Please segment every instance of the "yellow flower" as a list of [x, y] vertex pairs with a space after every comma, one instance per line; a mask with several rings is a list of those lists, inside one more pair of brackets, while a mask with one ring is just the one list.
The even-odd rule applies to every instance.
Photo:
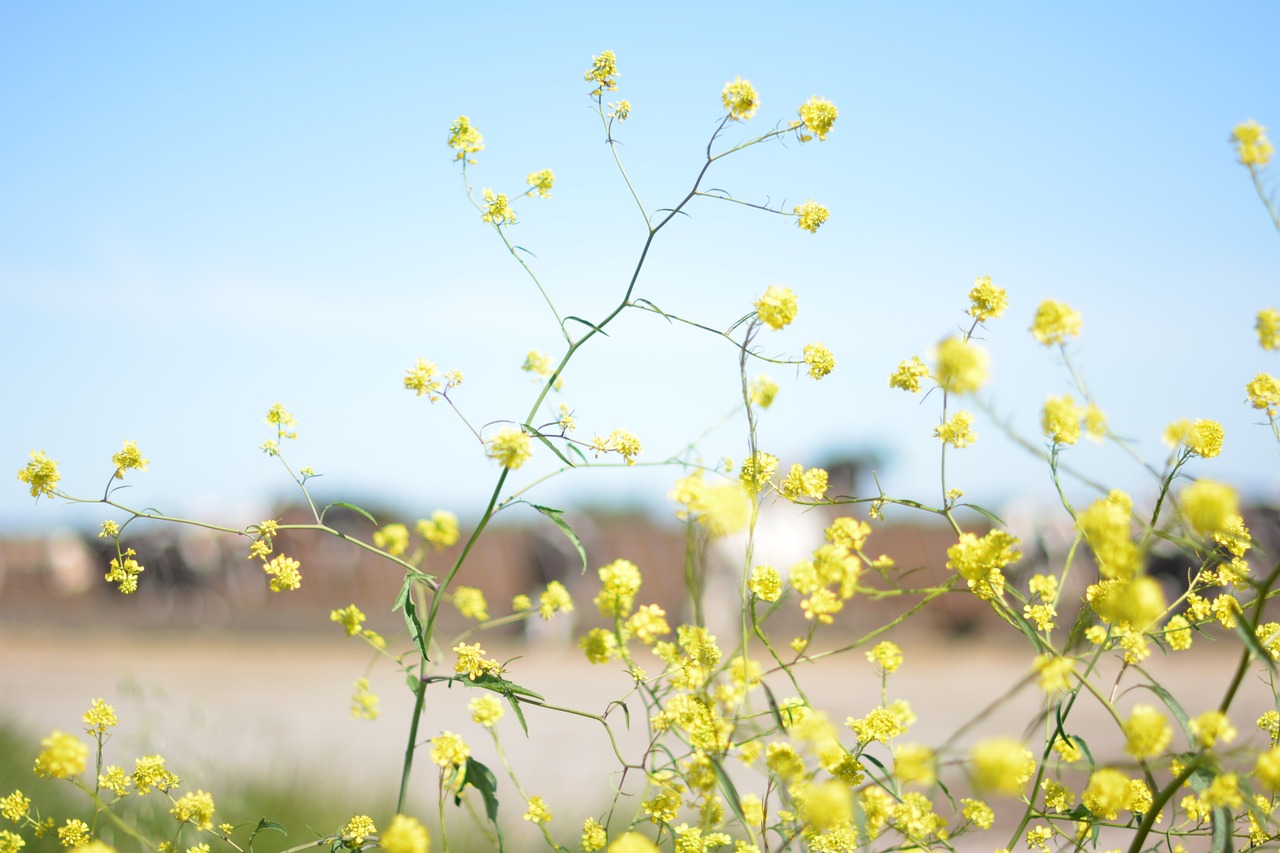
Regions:
[[287, 557], [282, 554], [275, 557], [269, 562], [264, 562], [264, 572], [271, 577], [270, 588], [273, 592], [290, 591], [298, 589], [301, 584], [301, 577], [298, 570], [300, 566], [299, 561]]
[[1077, 443], [1081, 434], [1081, 421], [1084, 415], [1084, 409], [1076, 405], [1072, 397], [1068, 395], [1060, 397], [1048, 396], [1043, 410], [1042, 419], [1042, 430], [1054, 443], [1067, 445]]
[[486, 456], [499, 461], [507, 470], [515, 470], [522, 466], [531, 456], [531, 445], [530, 438], [519, 427], [505, 427], [496, 431], [486, 442]]
[[609, 118], [615, 118], [620, 121], [624, 121], [629, 117], [631, 110], [631, 105], [628, 100], [624, 99], [614, 103], [612, 102], [607, 105], [610, 107]]
[[801, 142], [809, 142], [814, 135], [821, 141], [825, 141], [826, 135], [830, 132], [838, 114], [838, 110], [832, 102], [814, 95], [804, 104], [798, 110], [802, 125], [809, 132], [800, 134], [799, 138]]
[[894, 643], [883, 640], [866, 653], [866, 657], [869, 662], [878, 664], [886, 673], [892, 673], [897, 671], [903, 661], [903, 656], [900, 648]]
[[354, 682], [355, 691], [352, 698], [350, 710], [352, 718], [356, 719], [375, 720], [379, 717], [380, 713], [378, 706], [379, 702], [378, 696], [369, 690], [370, 684], [368, 678], [360, 678]]
[[537, 194], [540, 198], [549, 198], [554, 180], [554, 175], [551, 169], [542, 169], [528, 175], [526, 181]]
[[767, 409], [773, 402], [778, 391], [778, 384], [768, 376], [761, 374], [751, 381], [748, 388], [748, 394], [752, 404], [758, 406], [762, 409]]
[[460, 643], [452, 648], [459, 661], [453, 665], [453, 671], [460, 675], [466, 673], [467, 677], [473, 681], [483, 675], [500, 675], [502, 671], [502, 665], [496, 661], [486, 657], [479, 643], [473, 643], [469, 646], [465, 643]]
[[821, 225], [825, 223], [829, 217], [830, 213], [828, 208], [810, 199], [803, 204], [794, 208], [793, 212], [798, 218], [797, 224], [800, 229], [816, 233]]
[[761, 451], [757, 451], [752, 455], [743, 461], [740, 471], [740, 481], [744, 489], [749, 493], [753, 495], [757, 494], [770, 482], [778, 467], [778, 459], [771, 454]]
[[372, 537], [374, 545], [385, 550], [392, 556], [399, 556], [405, 553], [409, 544], [409, 532], [407, 527], [400, 523], [387, 524], [381, 529], [374, 532]]
[[915, 783], [926, 786], [931, 785], [936, 781], [936, 771], [933, 751], [925, 746], [914, 744], [902, 744], [893, 752], [894, 762], [893, 772], [896, 778], [905, 783]]
[[963, 805], [962, 816], [980, 829], [989, 829], [993, 823], [995, 816], [993, 811], [985, 802], [975, 799], [965, 798], [961, 800]]
[[1193, 422], [1182, 419], [1173, 422], [1167, 426], [1163, 436], [1164, 442], [1171, 447], [1184, 446], [1193, 454], [1206, 458], [1216, 457], [1221, 452], [1224, 436], [1223, 429], [1218, 422], [1199, 418]]
[[795, 500], [805, 497], [818, 500], [823, 499], [828, 483], [828, 474], [825, 470], [818, 468], [805, 469], [801, 464], [797, 463], [792, 465], [788, 474], [781, 483], [780, 490], [783, 496], [791, 500]]
[[64, 825], [57, 830], [59, 840], [63, 847], [78, 847], [87, 843], [90, 839], [89, 828], [83, 821], [76, 819], [68, 819]]
[[451, 125], [448, 142], [449, 146], [458, 152], [454, 161], [467, 159], [468, 164], [474, 161], [467, 158], [467, 154], [476, 153], [484, 149], [483, 137], [466, 116], [458, 116]]
[[1238, 733], [1224, 713], [1217, 711], [1207, 711], [1190, 720], [1189, 727], [1191, 733], [1202, 747], [1211, 748], [1220, 740], [1225, 743], [1235, 740]]
[[487, 206], [482, 214], [482, 221], [498, 226], [515, 224], [516, 218], [505, 193], [495, 193], [491, 188], [484, 188], [481, 193]]
[[834, 358], [830, 350], [820, 342], [815, 342], [804, 346], [804, 361], [809, 367], [808, 375], [815, 380], [823, 378], [833, 370], [835, 365]]
[[938, 345], [936, 351], [933, 377], [944, 390], [957, 394], [965, 394], [975, 392], [986, 382], [987, 376], [988, 357], [987, 353], [961, 337], [950, 337]]
[[93, 700], [91, 707], [82, 717], [87, 733], [98, 735], [104, 734], [112, 727], [118, 725], [118, 720], [114, 708], [102, 699], [98, 698]]
[[1183, 651], [1191, 647], [1193, 638], [1190, 624], [1182, 615], [1176, 615], [1168, 620], [1165, 626], [1165, 638], [1172, 650]]
[[352, 848], [358, 850], [363, 846], [367, 836], [378, 833], [376, 827], [372, 819], [366, 815], [356, 815], [344, 826], [340, 833]]
[[1256, 320], [1256, 329], [1261, 347], [1265, 350], [1275, 350], [1280, 349], [1280, 310], [1273, 308], [1267, 308], [1259, 311]]
[[1236, 146], [1236, 150], [1239, 162], [1250, 169], [1268, 165], [1275, 150], [1265, 134], [1267, 130], [1252, 119], [1236, 126], [1233, 130], [1231, 140]]
[[430, 841], [428, 831], [417, 819], [401, 814], [396, 814], [390, 824], [379, 836], [378, 846], [387, 853], [428, 853]]
[[1254, 778], [1264, 786], [1273, 791], [1280, 790], [1280, 747], [1273, 746], [1269, 749], [1259, 753], [1256, 760]]
[[165, 759], [159, 755], [149, 755], [135, 759], [135, 770], [131, 775], [135, 791], [140, 795], [145, 794], [153, 787], [162, 792], [178, 787], [181, 783], [179, 778], [165, 767]]
[[759, 107], [759, 99], [756, 91], [749, 82], [736, 77], [734, 81], [726, 84], [722, 92], [722, 99], [724, 107], [729, 110], [730, 118], [736, 121], [746, 121], [753, 117]]
[[1202, 536], [1226, 530], [1233, 519], [1239, 517], [1238, 501], [1235, 490], [1228, 485], [1208, 480], [1201, 479], [1182, 490], [1180, 497], [1182, 509], [1193, 529]]
[[579, 640], [579, 648], [583, 650], [588, 660], [593, 664], [601, 664], [606, 663], [618, 655], [618, 647], [617, 638], [613, 633], [600, 628], [592, 629]]
[[977, 436], [971, 428], [974, 419], [972, 414], [963, 410], [955, 413], [951, 419], [935, 427], [934, 435], [946, 444], [950, 444], [958, 448], [963, 448], [975, 443]]
[[539, 597], [539, 615], [545, 620], [551, 619], [556, 612], [563, 612], [568, 613], [574, 611], [574, 604], [568, 591], [560, 581], [551, 581]]
[[25, 846], [25, 841], [19, 834], [6, 830], [0, 830], [0, 853], [17, 853], [21, 848]]
[[[434, 402], [439, 398], [442, 387], [441, 379], [437, 375], [438, 368], [436, 364], [419, 357], [416, 361], [414, 366], [407, 371], [403, 381], [405, 389], [414, 391], [417, 397], [426, 395], [430, 402]], [[458, 383], [451, 383], [450, 387]]]
[[1080, 334], [1082, 323], [1080, 315], [1064, 303], [1052, 300], [1045, 300], [1038, 306], [1031, 329], [1032, 333], [1039, 342], [1046, 345], [1063, 343], [1068, 337], [1074, 337]]
[[1125, 752], [1137, 758], [1149, 758], [1159, 756], [1171, 742], [1173, 732], [1164, 715], [1150, 705], [1136, 705], [1123, 726], [1126, 739]]
[[84, 771], [88, 754], [88, 747], [73, 735], [56, 730], [51, 735], [43, 739], [41, 743], [44, 748], [35, 761], [34, 772], [39, 776], [64, 779], [74, 776]]
[[460, 737], [446, 730], [439, 736], [430, 740], [431, 746], [429, 754], [432, 761], [442, 768], [457, 767], [464, 765], [470, 753], [470, 748]]
[[493, 696], [486, 695], [474, 698], [468, 703], [468, 708], [471, 712], [473, 721], [487, 728], [492, 728], [501, 718], [505, 712], [499, 700]]
[[754, 304], [760, 321], [774, 330], [780, 330], [794, 321], [798, 311], [798, 303], [796, 295], [790, 288], [772, 284]]
[[51, 459], [42, 451], [30, 451], [31, 460], [25, 468], [19, 470], [17, 476], [20, 481], [30, 485], [30, 496], [38, 498], [41, 494], [53, 498], [56, 494], [56, 486], [60, 478], [57, 463]]
[[149, 460], [143, 458], [135, 442], [126, 440], [121, 451], [113, 455], [112, 461], [116, 468], [114, 476], [118, 479], [123, 479], [123, 474], [125, 470], [135, 469], [141, 471], [146, 471]]
[[998, 737], [981, 741], [974, 746], [970, 753], [973, 781], [977, 789], [1013, 796], [1020, 794], [1024, 785], [1035, 770], [1035, 761], [1031, 753], [1019, 741], [1006, 737]]
[[1008, 302], [1006, 290], [993, 286], [990, 276], [976, 277], [974, 286], [968, 294], [971, 304], [968, 312], [975, 320], [982, 322], [1000, 317], [1007, 308]]
[[633, 609], [635, 596], [642, 582], [641, 572], [635, 564], [625, 559], [618, 559], [598, 569], [598, 574], [603, 586], [594, 601], [601, 615], [606, 617], [627, 616]]
[[31, 802], [20, 790], [16, 790], [12, 793], [0, 799], [0, 816], [15, 822], [20, 822], [29, 813]]
[[528, 807], [522, 818], [535, 824], [541, 824], [549, 822], [552, 818], [551, 813], [540, 796], [534, 796], [529, 798], [527, 803]]
[[603, 848], [607, 841], [607, 834], [603, 825], [594, 818], [588, 818], [584, 821], [581, 839], [581, 846], [586, 853], [593, 853]]
[[1246, 390], [1248, 401], [1254, 409], [1263, 410], [1267, 412], [1268, 417], [1275, 417], [1278, 409], [1280, 409], [1280, 381], [1275, 377], [1265, 373], [1260, 373], [1246, 385]]
[[457, 517], [453, 513], [443, 510], [436, 510], [430, 520], [423, 519], [417, 522], [415, 528], [419, 535], [438, 551], [443, 550], [455, 544], [459, 538], [459, 525]]
[[644, 836], [634, 832], [627, 832], [609, 845], [606, 853], [659, 853], [660, 848]]
[[920, 380], [928, 375], [928, 368], [918, 356], [913, 356], [909, 359], [901, 361], [897, 369], [889, 375], [889, 387], [898, 388], [913, 393], [919, 393], [922, 389]]
[[211, 794], [198, 789], [196, 792], [186, 794], [176, 800], [170, 811], [179, 823], [189, 822], [203, 829], [211, 829], [215, 807]]
[[593, 439], [591, 445], [598, 457], [601, 452], [616, 452], [623, 456], [627, 465], [633, 465], [636, 457], [642, 449], [639, 439], [627, 430], [614, 429], [607, 439], [598, 436]]
[[766, 565], [757, 565], [753, 570], [748, 586], [752, 593], [762, 600], [768, 602], [775, 602], [780, 598], [782, 590], [781, 574], [775, 569]]
[[337, 622], [341, 624], [347, 636], [354, 636], [360, 633], [366, 616], [354, 603], [345, 608], [332, 610], [329, 617], [331, 622]]
[[1072, 684], [1070, 676], [1074, 673], [1074, 660], [1068, 657], [1060, 657], [1050, 653], [1036, 656], [1033, 662], [1033, 667], [1040, 677], [1039, 685], [1044, 692], [1051, 694], [1056, 692], [1069, 690]]
[[604, 90], [612, 91], [617, 89], [615, 78], [618, 74], [615, 53], [611, 50], [606, 50], [597, 56], [593, 56], [592, 67], [585, 72], [584, 80], [597, 82], [599, 86], [592, 92], [590, 96], [599, 96]]

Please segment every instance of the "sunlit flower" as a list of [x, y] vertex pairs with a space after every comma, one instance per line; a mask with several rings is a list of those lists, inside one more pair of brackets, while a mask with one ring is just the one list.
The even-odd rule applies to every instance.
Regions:
[[1062, 343], [1069, 337], [1074, 337], [1080, 334], [1082, 323], [1080, 315], [1064, 303], [1052, 300], [1045, 300], [1038, 306], [1031, 329], [1032, 333], [1039, 342], [1046, 345]]
[[38, 497], [42, 495], [54, 497], [56, 493], [56, 486], [60, 478], [57, 463], [51, 459], [42, 451], [30, 451], [31, 460], [25, 468], [19, 470], [17, 476], [20, 481], [29, 485], [31, 497]]
[[830, 211], [826, 206], [817, 203], [810, 199], [803, 204], [794, 208], [793, 212], [797, 217], [797, 224], [800, 229], [814, 233], [829, 219]]
[[814, 96], [799, 108], [801, 122], [808, 133], [802, 133], [799, 137], [801, 142], [809, 142], [814, 135], [821, 141], [825, 141], [826, 135], [830, 132], [838, 114], [838, 110], [833, 103], [820, 97]]
[[734, 81], [725, 85], [722, 94], [723, 105], [729, 112], [731, 119], [738, 121], [746, 121], [753, 117], [759, 107], [759, 99], [756, 91], [749, 82], [736, 77]]
[[448, 142], [449, 146], [457, 151], [456, 160], [462, 160], [466, 159], [468, 163], [474, 163], [474, 160], [467, 159], [468, 154], [476, 153], [484, 149], [483, 137], [466, 116], [460, 116], [451, 124]]
[[528, 175], [526, 181], [537, 195], [542, 198], [549, 198], [554, 180], [554, 175], [551, 169], [542, 169]]
[[1253, 168], [1268, 165], [1274, 152], [1274, 148], [1266, 136], [1266, 129], [1255, 121], [1250, 120], [1236, 126], [1233, 130], [1231, 140], [1235, 145], [1239, 162], [1246, 167]]

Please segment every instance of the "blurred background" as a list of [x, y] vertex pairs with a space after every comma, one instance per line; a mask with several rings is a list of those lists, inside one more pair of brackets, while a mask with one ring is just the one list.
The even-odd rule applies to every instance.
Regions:
[[[1215, 418], [1226, 428], [1224, 453], [1190, 472], [1237, 484], [1261, 539], [1274, 529], [1280, 474], [1275, 439], [1244, 401], [1244, 384], [1260, 371], [1280, 371], [1280, 354], [1260, 350], [1252, 326], [1257, 309], [1280, 304], [1280, 241], [1227, 139], [1234, 125], [1253, 118], [1280, 136], [1280, 83], [1272, 58], [1280, 8], [1263, 0], [1212, 4], [817, 3], [795, 13], [772, 4], [440, 5], [69, 3], [0, 5], [0, 335], [11, 413], [0, 421], [0, 456], [15, 473], [36, 449], [59, 461], [65, 492], [94, 499], [107, 487], [122, 440], [135, 440], [151, 466], [129, 474], [120, 502], [236, 527], [302, 513], [301, 496], [277, 461], [262, 454], [268, 408], [279, 401], [299, 419], [299, 438], [284, 447], [291, 466], [314, 468], [317, 502], [352, 501], [386, 522], [455, 511], [469, 533], [497, 480], [497, 468], [456, 413], [404, 391], [401, 377], [419, 356], [467, 376], [452, 398], [474, 428], [523, 418], [539, 388], [519, 366], [534, 348], [558, 359], [565, 345], [541, 296], [472, 207], [446, 138], [451, 121], [466, 114], [485, 137], [468, 180], [515, 196], [533, 170], [556, 172], [551, 199], [521, 199], [510, 231], [561, 312], [598, 321], [619, 302], [647, 233], [612, 160], [583, 75], [595, 53], [614, 49], [631, 117], [615, 131], [629, 176], [649, 211], [677, 204], [691, 185], [720, 116], [723, 84], [741, 75], [760, 92], [760, 113], [724, 134], [728, 145], [789, 121], [812, 94], [833, 100], [841, 115], [825, 143], [771, 142], [718, 162], [703, 185], [786, 211], [812, 197], [833, 212], [817, 236], [751, 208], [698, 198], [654, 243], [635, 292], [668, 313], [727, 329], [771, 283], [799, 293], [798, 322], [761, 340], [766, 354], [797, 356], [814, 339], [833, 349], [837, 369], [818, 384], [791, 368], [763, 368], [782, 388], [759, 424], [760, 445], [783, 461], [832, 467], [846, 492], [939, 501], [938, 402], [887, 388], [888, 372], [965, 325], [966, 294], [978, 275], [1009, 291], [1010, 310], [981, 334], [993, 361], [974, 446], [947, 456], [947, 483], [1007, 520], [1028, 542], [1029, 564], [1061, 547], [1063, 517], [1046, 466], [1002, 432], [1003, 424], [1038, 448], [1040, 408], [1048, 394], [1074, 393], [1061, 359], [1026, 332], [1041, 299], [1066, 300], [1085, 320], [1070, 357], [1115, 431], [1156, 468], [1167, 457], [1160, 434], [1176, 418]], [[348, 686], [369, 664], [327, 619], [330, 610], [356, 601], [388, 633], [397, 579], [335, 540], [285, 539], [281, 549], [303, 561], [303, 589], [272, 597], [242, 540], [159, 526], [129, 528], [145, 572], [139, 594], [124, 599], [100, 580], [109, 556], [95, 536], [104, 508], [35, 499], [14, 479], [0, 497], [0, 709], [20, 726], [72, 728], [93, 695], [128, 693], [171, 744], [216, 743], [278, 713], [292, 721], [246, 742], [286, 745], [295, 767], [322, 733], [340, 731], [352, 750], [377, 751], [349, 733]], [[685, 538], [667, 494], [685, 462], [746, 455], [735, 349], [719, 337], [628, 311], [572, 363], [552, 404], [571, 407], [584, 439], [626, 427], [643, 441], [642, 467], [577, 470], [539, 482], [528, 499], [567, 510], [596, 567], [621, 555], [642, 566], [651, 598], [680, 614]], [[557, 531], [527, 506], [501, 514], [467, 570], [495, 607], [561, 577], [584, 606], [596, 590]], [[951, 537], [924, 517], [892, 509], [869, 549], [939, 579]], [[1157, 480], [1117, 447], [1081, 443], [1063, 458], [1087, 477], [1151, 500]], [[922, 653], [958, 638], [983, 645], [987, 611], [955, 596], [913, 623]], [[494, 637], [514, 655], [540, 647], [547, 672], [578, 673], [572, 635], [592, 623], [583, 618]], [[769, 509], [778, 562], [807, 548], [828, 518]], [[390, 676], [382, 757], [363, 767], [385, 781], [398, 752], [405, 696]], [[863, 601], [829, 635], [833, 646], [886, 620], [883, 606]], [[507, 481], [506, 496], [557, 470], [545, 447]], [[368, 522], [339, 512], [334, 523], [367, 540]], [[342, 754], [338, 776], [364, 773], [357, 755]], [[1077, 503], [1097, 493], [1069, 477], [1064, 487]], [[461, 704], [440, 719], [468, 726]]]

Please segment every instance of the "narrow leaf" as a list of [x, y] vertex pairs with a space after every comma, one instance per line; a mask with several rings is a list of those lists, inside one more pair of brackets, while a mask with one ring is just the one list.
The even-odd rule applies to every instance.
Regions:
[[735, 815], [744, 826], [749, 824], [742, 808], [740, 797], [734, 784], [725, 771], [720, 761], [712, 759], [717, 781], [720, 788]]
[[1232, 816], [1230, 811], [1224, 807], [1213, 808], [1212, 817], [1212, 853], [1232, 853]]
[[1277, 667], [1276, 661], [1272, 658], [1270, 653], [1262, 646], [1254, 630], [1242, 621], [1236, 621], [1235, 631], [1239, 636], [1251, 655], [1274, 673]]
[[547, 516], [565, 535], [575, 547], [581, 559], [583, 573], [587, 572], [588, 564], [587, 555], [580, 539], [564, 519], [562, 510], [552, 508], [535, 504], [529, 504], [535, 509]]
[[576, 467], [547, 437], [528, 425], [522, 425], [527, 433], [538, 440], [551, 450], [562, 462], [571, 467]]
[[275, 831], [287, 836], [287, 830], [285, 826], [277, 822], [262, 818], [249, 836], [247, 844], [251, 847], [256, 836], [262, 832], [267, 831]]
[[377, 525], [376, 519], [367, 511], [356, 505], [346, 502], [339, 501], [327, 505], [321, 512], [321, 520], [323, 524], [324, 515], [333, 507], [340, 507], [348, 509], [355, 512], [369, 520], [372, 524]]
[[565, 322], [572, 320], [576, 321], [607, 337], [608, 333], [598, 326], [577, 316], [571, 315], [566, 317], [565, 318]]
[[1182, 729], [1185, 736], [1190, 743], [1195, 743], [1196, 739], [1190, 730], [1189, 719], [1185, 711], [1175, 698], [1164, 688], [1158, 684], [1152, 683], [1138, 685], [1155, 693], [1174, 715]]

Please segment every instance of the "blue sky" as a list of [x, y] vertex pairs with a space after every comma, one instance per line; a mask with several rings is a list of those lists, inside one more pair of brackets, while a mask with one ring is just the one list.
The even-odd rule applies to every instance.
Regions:
[[[938, 492], [937, 405], [887, 388], [888, 371], [958, 328], [975, 275], [1008, 289], [1011, 309], [983, 335], [994, 362], [985, 398], [1034, 441], [1044, 396], [1070, 390], [1064, 370], [1025, 331], [1040, 299], [1065, 299], [1084, 316], [1084, 334], [1070, 351], [1114, 427], [1158, 464], [1162, 428], [1174, 418], [1217, 418], [1227, 430], [1226, 450], [1191, 473], [1226, 479], [1267, 501], [1280, 497], [1280, 454], [1243, 399], [1243, 384], [1261, 370], [1280, 374], [1280, 354], [1259, 350], [1251, 326], [1258, 308], [1280, 304], [1280, 241], [1226, 140], [1233, 125], [1250, 117], [1280, 132], [1280, 81], [1272, 57], [1280, 13], [1276, 3], [840, 3], [788, 11], [773, 3], [532, 6], [527, 4], [105, 3], [0, 5], [0, 343], [8, 370], [9, 416], [0, 421], [0, 455], [15, 472], [35, 448], [59, 460], [68, 492], [100, 494], [123, 439], [136, 440], [152, 464], [121, 497], [134, 504], [244, 523], [288, 490], [283, 472], [260, 452], [269, 405], [282, 401], [302, 424], [289, 461], [319, 470], [318, 496], [475, 515], [498, 473], [454, 413], [404, 392], [400, 377], [419, 355], [468, 376], [455, 398], [474, 425], [523, 416], [537, 390], [517, 368], [530, 348], [560, 354], [557, 330], [541, 299], [467, 201], [445, 137], [455, 116], [467, 114], [486, 137], [472, 183], [517, 192], [530, 171], [551, 167], [558, 178], [551, 200], [523, 200], [511, 238], [537, 255], [532, 261], [563, 313], [599, 318], [618, 301], [646, 233], [612, 162], [581, 77], [596, 52], [615, 50], [633, 117], [617, 131], [629, 173], [650, 210], [676, 202], [689, 187], [720, 114], [720, 88], [740, 75], [761, 94], [760, 113], [726, 138], [762, 132], [816, 93], [837, 103], [841, 116], [826, 143], [765, 145], [725, 160], [707, 181], [743, 200], [791, 206], [812, 197], [833, 210], [819, 235], [802, 234], [787, 219], [705, 199], [660, 235], [636, 292], [671, 313], [727, 328], [770, 283], [794, 287], [802, 307], [796, 325], [767, 339], [768, 352], [794, 352], [819, 339], [835, 351], [838, 369], [820, 384], [774, 367], [783, 392], [759, 425], [763, 449], [811, 465], [835, 453], [876, 452], [887, 492], [934, 501]], [[625, 426], [643, 439], [646, 462], [670, 456], [735, 407], [736, 352], [724, 343], [637, 313], [626, 314], [569, 369], [561, 399], [575, 409], [583, 437]], [[948, 458], [948, 481], [989, 506], [1048, 499], [1048, 474], [979, 415], [977, 444]], [[676, 469], [578, 471], [546, 482], [533, 499], [643, 507], [662, 515]], [[0, 494], [0, 526], [18, 530], [101, 521], [100, 509], [37, 505], [15, 479]], [[1141, 495], [1152, 483], [1115, 449], [1081, 444], [1068, 461]], [[737, 421], [706, 437], [702, 458], [745, 454]], [[546, 452], [510, 480], [517, 489], [550, 470]]]

